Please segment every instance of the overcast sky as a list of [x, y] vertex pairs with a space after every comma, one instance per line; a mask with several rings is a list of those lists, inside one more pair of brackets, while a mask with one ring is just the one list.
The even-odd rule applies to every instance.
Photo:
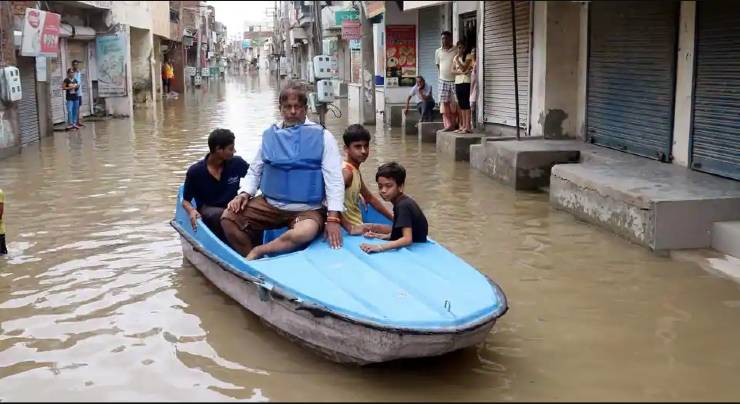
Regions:
[[216, 15], [216, 20], [225, 24], [227, 28], [227, 34], [231, 36], [244, 30], [244, 22], [246, 21], [253, 25], [265, 24], [267, 22], [272, 22], [272, 18], [267, 17], [265, 11], [269, 8], [274, 8], [275, 1], [208, 1], [207, 3], [214, 6]]

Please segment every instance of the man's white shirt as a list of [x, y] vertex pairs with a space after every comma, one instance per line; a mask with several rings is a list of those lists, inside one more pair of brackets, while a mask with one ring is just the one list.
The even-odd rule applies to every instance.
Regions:
[[[344, 192], [345, 188], [342, 170], [341, 156], [336, 142], [332, 134], [325, 128], [323, 132], [324, 140], [321, 168], [325, 186], [326, 200], [325, 200], [328, 210], [342, 212], [344, 208]], [[239, 192], [245, 192], [254, 196], [259, 186], [264, 165], [260, 144], [256, 153], [250, 164], [247, 175], [241, 181], [241, 186]], [[283, 203], [266, 197], [267, 202], [278, 209], [290, 211], [302, 211], [313, 210], [321, 208], [323, 204]], [[307, 119], [303, 124], [310, 125], [315, 123]], [[283, 127], [283, 123], [279, 122], [277, 127]]]

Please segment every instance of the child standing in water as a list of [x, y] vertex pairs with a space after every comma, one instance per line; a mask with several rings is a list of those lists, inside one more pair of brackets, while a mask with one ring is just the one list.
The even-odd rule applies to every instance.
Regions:
[[360, 165], [365, 162], [369, 155], [370, 132], [360, 124], [353, 124], [348, 127], [342, 136], [345, 144], [346, 159], [343, 163], [343, 168], [342, 172], [345, 184], [344, 211], [341, 215], [341, 224], [350, 235], [359, 235], [365, 233], [367, 229], [363, 222], [360, 206], [360, 197], [370, 204], [379, 212], [389, 219], [393, 218], [392, 214], [388, 208], [383, 205], [381, 201], [370, 192], [363, 181], [359, 169]]

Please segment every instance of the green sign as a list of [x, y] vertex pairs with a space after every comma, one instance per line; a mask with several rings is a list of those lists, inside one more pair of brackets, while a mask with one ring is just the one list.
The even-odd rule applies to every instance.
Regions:
[[336, 25], [341, 26], [344, 20], [359, 20], [359, 15], [358, 11], [354, 10], [340, 10], [335, 12], [335, 17]]

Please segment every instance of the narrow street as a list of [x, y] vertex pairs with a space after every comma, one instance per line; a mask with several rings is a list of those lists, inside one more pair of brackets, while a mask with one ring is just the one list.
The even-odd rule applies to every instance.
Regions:
[[[158, 103], [155, 109], [137, 109], [134, 118], [90, 122], [80, 131], [58, 132], [0, 162], [0, 180], [6, 195], [5, 216], [10, 254], [0, 260], [0, 400], [320, 400], [446, 400], [455, 401], [604, 400], [736, 400], [740, 395], [737, 376], [740, 372], [740, 290], [738, 284], [690, 263], [656, 255], [611, 233], [552, 208], [545, 193], [516, 192], [462, 163], [438, 160], [434, 146], [389, 129], [372, 128], [371, 155], [361, 172], [373, 191], [375, 167], [395, 159], [408, 169], [406, 192], [417, 200], [429, 219], [430, 236], [496, 281], [506, 293], [511, 307], [482, 345], [437, 358], [362, 367], [335, 365], [279, 335], [216, 288], [183, 258], [178, 235], [170, 226], [178, 188], [189, 165], [206, 155], [208, 131], [221, 126], [235, 131], [237, 152], [250, 161], [262, 132], [277, 116], [277, 86], [264, 72], [219, 80]], [[328, 114], [328, 126], [339, 140], [348, 121]]]

